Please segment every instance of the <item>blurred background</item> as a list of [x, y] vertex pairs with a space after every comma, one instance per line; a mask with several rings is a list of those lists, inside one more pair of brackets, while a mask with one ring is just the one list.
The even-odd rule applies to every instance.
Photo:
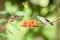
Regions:
[[[60, 21], [58, 20], [54, 22], [53, 22], [53, 26], [49, 24], [44, 26], [39, 27], [35, 27], [31, 30], [27, 27], [21, 26], [22, 23], [26, 21], [28, 22], [28, 20], [32, 20], [36, 19], [36, 16], [40, 16], [45, 18], [51, 21], [52, 22], [53, 21], [60, 17], [60, 0], [0, 0], [0, 40], [60, 40]], [[42, 23], [42, 22], [38, 20], [37, 21], [37, 22], [40, 26]]]

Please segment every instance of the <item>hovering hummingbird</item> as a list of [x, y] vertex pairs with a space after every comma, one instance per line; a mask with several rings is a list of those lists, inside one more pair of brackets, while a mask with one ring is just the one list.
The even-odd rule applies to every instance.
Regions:
[[24, 15], [24, 12], [20, 11], [21, 12], [18, 12], [10, 17], [8, 20], [8, 22], [13, 22], [15, 20], [19, 20], [23, 19]]
[[52, 23], [49, 24], [54, 25], [53, 24], [52, 22], [44, 18], [44, 17], [39, 16], [38, 15], [36, 19], [40, 20], [43, 24], [48, 24], [50, 22]]

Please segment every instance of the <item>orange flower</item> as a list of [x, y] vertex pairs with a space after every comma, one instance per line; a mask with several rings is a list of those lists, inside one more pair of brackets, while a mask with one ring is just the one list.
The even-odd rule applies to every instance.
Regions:
[[27, 20], [29, 21], [25, 21], [22, 25], [26, 27], [29, 27], [30, 29], [37, 25], [36, 22], [36, 20]]

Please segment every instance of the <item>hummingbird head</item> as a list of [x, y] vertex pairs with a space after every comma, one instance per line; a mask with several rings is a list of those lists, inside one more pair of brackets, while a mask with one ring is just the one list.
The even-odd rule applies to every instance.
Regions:
[[42, 16], [37, 16], [36, 19], [38, 19]]

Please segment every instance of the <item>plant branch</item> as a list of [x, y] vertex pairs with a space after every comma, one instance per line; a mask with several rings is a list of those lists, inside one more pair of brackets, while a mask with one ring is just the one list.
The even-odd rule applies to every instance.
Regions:
[[56, 22], [60, 20], [60, 17], [55, 20], [51, 22], [46, 23], [48, 24], [44, 24], [38, 25], [41, 26], [46, 26], [44, 25], [50, 24]]

